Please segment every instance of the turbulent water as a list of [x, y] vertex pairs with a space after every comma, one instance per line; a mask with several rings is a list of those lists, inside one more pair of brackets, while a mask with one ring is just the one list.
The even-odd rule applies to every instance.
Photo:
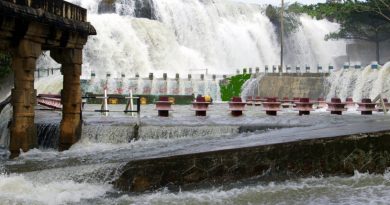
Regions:
[[[374, 99], [380, 94], [385, 98], [390, 98], [390, 62], [382, 66], [377, 69], [372, 69], [370, 65], [364, 68], [360, 69], [351, 68], [347, 69], [338, 69], [334, 71], [331, 71], [329, 77], [327, 77], [326, 82], [323, 89], [327, 92], [326, 97], [328, 101], [333, 97], [338, 97], [344, 100], [349, 97], [352, 97], [355, 102], [360, 102], [362, 98], [367, 98]], [[258, 91], [258, 87], [259, 83], [263, 77], [263, 75], [261, 75], [256, 78], [253, 78], [249, 80], [243, 85], [241, 95], [244, 99], [247, 96], [256, 96]]]
[[243, 84], [241, 94], [242, 99], [247, 99], [248, 96], [256, 96], [258, 95], [258, 91], [259, 83], [264, 76], [264, 74], [259, 74], [259, 75], [248, 80]]
[[[336, 177], [328, 178], [310, 178], [280, 183], [266, 183], [238, 184], [234, 187], [217, 187], [217, 188], [178, 192], [160, 191], [154, 193], [135, 195], [119, 194], [113, 192], [113, 188], [109, 185], [99, 185], [69, 181], [41, 183], [32, 181], [29, 177], [20, 175], [0, 175], [0, 196], [3, 204], [48, 204], [52, 205], [57, 204], [233, 204], [314, 204], [387, 204], [390, 199], [389, 193], [390, 189], [390, 177], [389, 173], [382, 175], [375, 175], [356, 173], [353, 177], [345, 178]], [[120, 197], [113, 197], [117, 195]]]
[[[64, 152], [53, 150], [59, 139], [49, 139], [50, 135], [58, 136], [59, 113], [51, 113], [52, 118], [42, 118], [49, 122], [39, 125], [44, 146], [21, 154], [20, 159], [6, 160], [4, 145], [8, 144], [8, 121], [12, 113], [9, 107], [0, 116], [0, 151], [0, 204], [46, 204], [50, 205], [65, 204], [370, 204], [386, 204], [390, 199], [390, 176], [388, 172], [381, 175], [358, 173], [350, 177], [306, 178], [279, 182], [263, 182], [253, 179], [220, 186], [187, 191], [172, 192], [165, 188], [153, 192], [140, 194], [124, 193], [114, 188], [110, 183], [118, 177], [120, 168], [129, 160], [150, 156], [161, 156], [174, 152], [180, 153], [195, 147], [202, 149], [217, 147], [226, 142], [241, 142], [247, 145], [262, 140], [260, 134], [269, 130], [251, 133], [240, 133], [239, 125], [255, 126], [275, 124], [285, 126], [313, 126], [342, 123], [346, 121], [375, 120], [378, 116], [359, 118], [357, 113], [352, 111], [347, 115], [340, 117], [329, 116], [320, 111], [312, 117], [297, 118], [295, 111], [288, 111], [281, 117], [269, 117], [251, 107], [241, 120], [228, 117], [227, 108], [222, 105], [211, 108], [208, 118], [195, 118], [188, 106], [176, 107], [169, 120], [161, 120], [152, 106], [144, 106], [141, 127], [137, 132], [139, 140], [134, 141], [135, 130], [127, 124], [137, 121], [127, 116], [118, 117], [112, 112], [109, 117], [95, 116], [85, 111], [82, 139], [69, 150]], [[150, 71], [160, 76], [163, 72], [184, 74], [197, 73], [196, 69], [209, 69], [209, 73], [233, 73], [238, 68], [278, 64], [280, 47], [274, 27], [265, 15], [263, 7], [220, 0], [145, 0], [151, 9], [150, 16], [144, 16], [139, 11], [138, 0], [118, 0], [115, 4], [115, 12], [107, 14], [98, 14], [99, 0], [70, 0], [88, 9], [88, 19], [97, 29], [98, 35], [90, 38], [84, 50], [83, 76], [88, 78], [93, 70], [99, 78], [105, 78], [107, 72], [119, 78], [122, 73], [132, 77], [137, 73], [146, 76]], [[300, 28], [287, 39], [286, 64], [297, 65], [309, 64], [313, 69], [318, 63], [324, 66], [338, 64], [336, 58], [345, 55], [345, 42], [326, 42], [322, 39], [328, 33], [337, 29], [338, 25], [325, 21], [317, 21], [302, 15]], [[374, 71], [366, 69], [362, 71], [336, 71], [329, 77], [332, 93], [359, 98], [375, 91], [388, 92], [388, 69]], [[38, 93], [58, 93], [62, 86], [61, 75], [36, 82]], [[55, 67], [59, 66], [46, 55], [39, 58], [38, 67]], [[260, 77], [247, 82], [244, 96], [254, 93]], [[183, 125], [181, 129], [175, 128], [177, 124]], [[348, 86], [338, 86], [344, 83]]]
[[363, 69], [354, 69], [352, 68], [339, 70], [335, 72], [332, 72], [328, 79], [330, 86], [330, 90], [328, 94], [328, 98], [335, 96], [339, 96], [342, 100], [348, 97], [352, 97], [354, 101], [361, 101], [362, 98], [369, 98], [374, 99], [377, 95], [381, 94], [385, 97], [390, 97], [390, 63], [387, 63], [379, 69], [372, 69], [370, 65]]
[[[246, 4], [223, 0], [116, 0], [112, 13], [98, 13], [100, 0], [71, 0], [71, 2], [78, 4], [88, 9], [88, 19], [96, 29], [98, 34], [90, 37], [84, 51], [83, 75], [89, 78], [91, 70], [95, 72], [98, 77], [104, 77], [108, 71], [115, 77], [119, 77], [121, 73], [132, 76], [136, 73], [146, 76], [149, 72], [160, 73], [167, 72], [171, 74], [176, 73], [199, 73], [203, 69], [208, 69], [209, 73], [226, 74], [234, 73], [236, 69], [246, 67], [258, 67], [262, 68], [266, 65], [279, 65], [280, 46], [274, 26], [264, 14], [265, 9], [261, 6], [252, 4]], [[324, 41], [324, 36], [330, 32], [337, 29], [339, 25], [325, 21], [316, 21], [305, 15], [299, 18], [301, 26], [286, 39], [285, 63], [293, 65], [310, 65], [315, 68], [318, 63], [324, 66], [340, 63], [335, 59], [346, 55], [346, 43], [342, 41]], [[51, 67], [55, 65], [46, 54], [39, 62], [40, 67]], [[140, 6], [139, 2], [144, 2]]]
[[[324, 127], [335, 124], [388, 119], [382, 114], [376, 113], [372, 116], [361, 117], [356, 111], [350, 111], [342, 116], [331, 116], [320, 109], [309, 116], [299, 118], [293, 110], [286, 110], [279, 116], [267, 116], [256, 107], [249, 108], [245, 115], [238, 120], [228, 116], [226, 104], [213, 105], [205, 118], [196, 118], [188, 106], [174, 106], [175, 110], [168, 119], [157, 118], [153, 105], [144, 106], [140, 119], [139, 140], [131, 139], [134, 132], [132, 125], [138, 120], [120, 113], [112, 113], [107, 117], [85, 111], [84, 116], [82, 139], [67, 151], [61, 152], [43, 147], [24, 153], [17, 160], [7, 160], [0, 155], [0, 204], [52, 205], [67, 204], [365, 204], [369, 203], [386, 204], [390, 198], [390, 173], [380, 175], [357, 173], [350, 177], [307, 178], [276, 182], [259, 181], [255, 178], [215, 187], [207, 187], [189, 191], [171, 191], [166, 188], [152, 192], [140, 194], [122, 192], [114, 188], [111, 183], [120, 175], [120, 168], [130, 160], [151, 156], [165, 156], [171, 153], [182, 153], [189, 149], [206, 150], [213, 147], [232, 146], [237, 143], [250, 145], [263, 140], [262, 134], [273, 132], [284, 133], [299, 132], [299, 128], [281, 128], [295, 126], [311, 126]], [[58, 114], [39, 111], [40, 123], [46, 121], [54, 124], [61, 119]], [[240, 126], [257, 127], [262, 130], [251, 132], [239, 130]], [[57, 133], [55, 126], [41, 127], [48, 133]], [[114, 110], [122, 109], [123, 105], [110, 106]], [[86, 110], [97, 109], [91, 105], [87, 105]], [[278, 129], [270, 128], [278, 124]], [[275, 133], [272, 138], [279, 137]]]

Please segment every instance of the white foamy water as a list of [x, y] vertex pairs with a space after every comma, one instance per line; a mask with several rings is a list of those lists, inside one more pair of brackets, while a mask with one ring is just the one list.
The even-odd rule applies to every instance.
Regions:
[[141, 126], [139, 132], [139, 139], [162, 139], [177, 138], [188, 137], [194, 139], [202, 137], [207, 137], [236, 134], [238, 133], [238, 126], [181, 126], [180, 128], [172, 126], [171, 127], [167, 126]]
[[[156, 20], [135, 17], [135, 1], [116, 0], [116, 12], [111, 14], [97, 14], [99, 1], [89, 1], [71, 0], [71, 2], [78, 4], [88, 9], [88, 19], [96, 29], [98, 34], [95, 36], [91, 36], [84, 50], [83, 77], [89, 77], [92, 70], [100, 77], [104, 77], [108, 71], [116, 78], [122, 73], [132, 77], [136, 72], [145, 77], [149, 72], [160, 73], [167, 72], [171, 74], [176, 73], [190, 73], [197, 69], [208, 69], [210, 73], [218, 73], [225, 74], [234, 73], [237, 68], [258, 66], [263, 69], [265, 65], [275, 65], [279, 64], [280, 48], [277, 34], [274, 26], [264, 14], [264, 8], [258, 5], [240, 3], [222, 0], [190, 0], [186, 1], [178, 0], [152, 0], [148, 1], [153, 8], [151, 11]], [[324, 36], [337, 29], [338, 25], [324, 20], [320, 21], [314, 20], [307, 16], [300, 17], [301, 27], [294, 33], [286, 39], [285, 64], [308, 64], [313, 67], [320, 63], [324, 66], [337, 63], [335, 57], [345, 56], [345, 41], [324, 41]], [[53, 65], [52, 61], [47, 60], [49, 65]]]
[[388, 172], [382, 175], [355, 172], [354, 176], [346, 177], [306, 178], [281, 182], [260, 182], [255, 179], [247, 181], [218, 187], [187, 191], [171, 192], [166, 189], [158, 191], [136, 195], [130, 195], [123, 193], [112, 194], [112, 186], [103, 184], [79, 183], [69, 180], [47, 182], [43, 183], [32, 180], [29, 177], [21, 175], [0, 175], [0, 197], [1, 203], [5, 205], [12, 204], [57, 205], [62, 204], [233, 204], [308, 204], [312, 205], [323, 204], [387, 204], [390, 199], [390, 177]]
[[163, 191], [151, 194], [146, 194], [136, 197], [128, 196], [124, 196], [118, 199], [117, 202], [139, 204], [235, 204], [309, 204], [313, 205], [322, 204], [387, 204], [390, 199], [389, 193], [390, 189], [389, 173], [382, 175], [377, 175], [363, 174], [356, 172], [353, 177], [308, 178], [295, 181], [289, 181], [278, 183], [273, 182], [269, 183], [259, 183], [253, 180], [251, 186], [244, 183], [235, 185], [238, 187], [223, 187], [193, 191], [185, 191], [177, 193], [172, 193], [167, 191]]
[[372, 69], [370, 65], [363, 69], [356, 69], [352, 68], [348, 69], [341, 69], [331, 73], [328, 79], [330, 86], [329, 92], [327, 98], [329, 99], [332, 97], [337, 96], [344, 100], [348, 97], [352, 97], [354, 101], [361, 101], [362, 98], [369, 98], [374, 99], [377, 95], [382, 93], [384, 97], [390, 97], [390, 63], [386, 63], [384, 66], [377, 69]]
[[46, 183], [42, 183], [28, 179], [22, 175], [8, 175], [0, 174], [0, 196], [1, 204], [7, 205], [8, 204], [22, 204], [37, 205], [44, 204], [51, 205], [75, 203], [79, 203], [83, 200], [90, 199], [95, 199], [104, 195], [107, 191], [111, 190], [111, 186], [107, 185], [97, 185], [85, 183], [77, 183], [73, 181], [54, 181]]
[[259, 83], [264, 76], [264, 74], [259, 74], [256, 78], [252, 78], [248, 80], [244, 83], [242, 87], [241, 94], [242, 99], [246, 100], [248, 96], [258, 96], [258, 89]]
[[[126, 122], [135, 122], [129, 116], [123, 117], [114, 116], [104, 117], [87, 114], [84, 118], [88, 132], [83, 134], [82, 139], [68, 150], [63, 152], [58, 152], [54, 150], [39, 150], [35, 149], [21, 155], [19, 159], [4, 161], [0, 161], [0, 171], [5, 170], [12, 174], [0, 176], [0, 200], [4, 205], [13, 204], [330, 204], [354, 204], [383, 203], [390, 198], [388, 193], [390, 189], [389, 174], [379, 175], [357, 173], [352, 177], [306, 178], [281, 182], [264, 182], [256, 179], [222, 186], [199, 189], [190, 191], [172, 192], [164, 189], [148, 193], [139, 194], [125, 193], [121, 192], [110, 185], [121, 173], [119, 169], [130, 160], [140, 159], [146, 156], [152, 157], [167, 156], [171, 153], [184, 153], [188, 150], [206, 150], [210, 147], [219, 148], [223, 146], [235, 147], [237, 142], [243, 143], [249, 146], [264, 141], [267, 134], [273, 139], [280, 136], [276, 133], [284, 132], [287, 141], [290, 137], [289, 133], [299, 132], [299, 128], [275, 129], [269, 129], [259, 132], [251, 132], [237, 133], [238, 125], [258, 125], [269, 123], [276, 125], [296, 125], [315, 126], [319, 128], [335, 124], [348, 123], [386, 119], [386, 117], [379, 115], [359, 117], [360, 115], [349, 112], [342, 116], [331, 116], [323, 111], [318, 111], [309, 116], [298, 117], [293, 111], [286, 111], [275, 117], [266, 115], [254, 107], [247, 111], [245, 116], [238, 118], [229, 117], [226, 111], [227, 105], [212, 105], [208, 117], [196, 118], [188, 106], [175, 106], [176, 113], [174, 117], [164, 118], [158, 118], [153, 106], [145, 106], [141, 121], [140, 140], [127, 142], [127, 137], [123, 138], [130, 129]], [[111, 123], [113, 127], [101, 127]], [[183, 125], [175, 129], [174, 125]]]
[[10, 135], [8, 126], [9, 124], [9, 122], [12, 118], [12, 109], [11, 105], [7, 105], [0, 114], [0, 146], [7, 147], [8, 147], [9, 143], [9, 135]]
[[290, 64], [294, 69], [296, 65], [303, 69], [306, 65], [310, 66], [312, 72], [316, 72], [318, 64], [325, 68], [326, 68], [330, 65], [339, 65], [343, 62], [337, 62], [337, 57], [346, 56], [346, 42], [342, 40], [332, 41], [334, 40], [326, 41], [324, 40], [326, 35], [339, 29], [339, 25], [337, 23], [333, 23], [326, 20], [315, 20], [306, 15], [304, 15], [299, 18], [301, 25], [290, 37], [286, 39], [286, 55], [285, 64]]

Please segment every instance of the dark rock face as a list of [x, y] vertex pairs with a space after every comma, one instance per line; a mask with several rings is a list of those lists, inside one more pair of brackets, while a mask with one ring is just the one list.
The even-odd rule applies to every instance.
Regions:
[[[145, 18], [149, 19], [154, 20], [156, 19], [154, 6], [152, 0], [121, 0], [123, 1], [115, 0], [102, 0], [99, 4], [98, 8], [98, 12], [99, 14], [106, 13], [118, 13], [121, 15], [127, 15], [127, 13], [126, 9], [134, 9], [134, 13], [135, 17], [140, 18]], [[116, 4], [121, 5], [117, 7]], [[134, 8], [132, 8], [133, 6], [134, 4]]]
[[361, 134], [340, 137], [309, 140], [246, 148], [235, 149], [161, 158], [131, 161], [123, 169], [123, 175], [115, 182], [115, 186], [123, 190], [136, 192], [156, 189], [162, 187], [195, 187], [199, 185], [214, 185], [257, 176], [261, 180], [282, 180], [300, 177], [343, 175], [353, 175], [354, 171], [377, 173], [383, 173], [390, 164], [390, 132], [383, 133]]
[[116, 0], [103, 0], [99, 3], [98, 8], [98, 12], [99, 14], [108, 13], [114, 13], [116, 12], [116, 8], [115, 3]]
[[154, 20], [156, 19], [154, 10], [154, 6], [152, 0], [135, 0], [135, 16], [139, 18], [145, 18], [149, 19]]

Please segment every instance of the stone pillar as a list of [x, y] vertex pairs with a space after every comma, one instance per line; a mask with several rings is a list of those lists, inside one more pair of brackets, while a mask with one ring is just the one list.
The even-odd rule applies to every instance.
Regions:
[[67, 149], [79, 140], [81, 133], [81, 106], [82, 102], [81, 95], [80, 78], [81, 74], [82, 54], [82, 49], [56, 49], [51, 51], [51, 55], [58, 63], [62, 64], [61, 71], [64, 77], [63, 84], [63, 89], [61, 92], [61, 99], [63, 106], [63, 112], [62, 119], [60, 127], [60, 142], [59, 146], [60, 152]]
[[11, 153], [11, 158], [17, 157], [20, 153], [20, 150], [26, 151], [37, 146], [37, 134], [36, 127], [34, 123], [35, 112], [34, 111], [36, 103], [36, 91], [34, 88], [34, 73], [36, 66], [36, 61], [41, 53], [41, 45], [28, 40], [21, 40], [18, 46], [13, 49], [12, 66], [14, 73], [14, 87], [12, 90], [12, 95], [13, 117], [10, 131], [11, 135], [9, 148]]

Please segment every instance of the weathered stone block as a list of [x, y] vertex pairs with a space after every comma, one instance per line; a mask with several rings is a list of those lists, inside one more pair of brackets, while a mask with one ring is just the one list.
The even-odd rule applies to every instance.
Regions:
[[16, 50], [16, 55], [23, 58], [29, 58], [27, 57], [38, 58], [40, 55], [42, 50], [41, 48], [41, 44], [26, 40], [24, 40], [24, 39], [20, 41], [17, 49]]

